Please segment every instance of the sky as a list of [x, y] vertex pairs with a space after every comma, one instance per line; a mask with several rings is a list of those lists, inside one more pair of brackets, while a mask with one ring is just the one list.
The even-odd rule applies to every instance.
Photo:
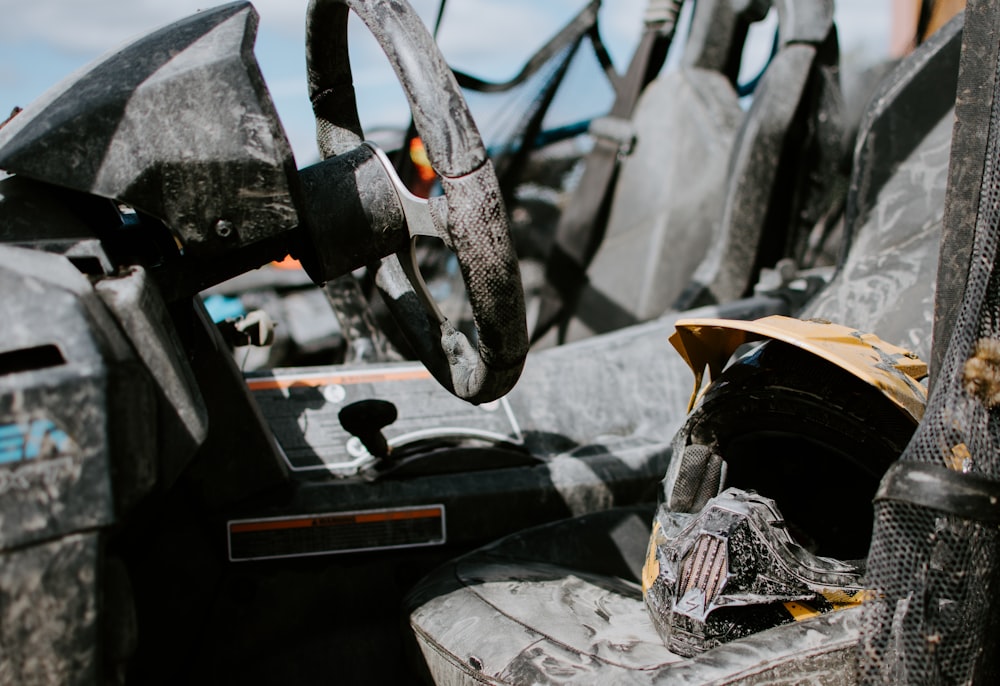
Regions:
[[[102, 55], [143, 34], [216, 3], [197, 0], [0, 0], [0, 121], [16, 106], [25, 106], [63, 78]], [[487, 80], [506, 80], [518, 72], [525, 60], [584, 6], [586, 0], [449, 0], [437, 41], [450, 65]], [[255, 53], [300, 167], [317, 160], [312, 114], [308, 102], [305, 70], [304, 29], [307, 0], [257, 0], [253, 4], [261, 16]], [[349, 34], [352, 66], [361, 120], [367, 132], [384, 127], [405, 126], [408, 116], [406, 103], [384, 56], [358, 19], [352, 16]], [[842, 54], [854, 61], [874, 62], [887, 56], [891, 0], [838, 0], [836, 13]], [[624, 69], [640, 33], [645, 0], [604, 0], [599, 20], [602, 36], [619, 71]], [[602, 84], [590, 89], [596, 72], [581, 68], [574, 78], [585, 84], [573, 90], [575, 99], [590, 93], [593, 103], [557, 102], [553, 106], [566, 120], [598, 114], [609, 93]], [[410, 0], [420, 16], [432, 27], [438, 10], [439, 0]], [[489, 117], [498, 115], [470, 97], [473, 112], [481, 128], [493, 126]], [[760, 45], [769, 45], [770, 36], [761, 31]]]

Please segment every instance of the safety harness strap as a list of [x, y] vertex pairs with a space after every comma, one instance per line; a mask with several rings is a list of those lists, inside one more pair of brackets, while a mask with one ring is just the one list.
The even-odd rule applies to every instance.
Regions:
[[[603, 236], [620, 159], [625, 154], [623, 142], [614, 136], [595, 136], [594, 145], [585, 160], [584, 173], [557, 227], [554, 242], [546, 268], [546, 283], [543, 289], [538, 318], [531, 336], [536, 341], [554, 325], [564, 319], [586, 282], [586, 271]], [[616, 97], [608, 117], [618, 121], [630, 119], [640, 94], [645, 87], [659, 72], [664, 62], [676, 28], [676, 22], [683, 0], [651, 0], [646, 16], [645, 30], [625, 75], [613, 81]]]

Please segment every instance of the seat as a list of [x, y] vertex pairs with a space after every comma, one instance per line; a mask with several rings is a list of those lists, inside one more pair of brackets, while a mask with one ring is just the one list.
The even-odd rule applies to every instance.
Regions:
[[[668, 652], [645, 610], [640, 583], [654, 505], [593, 513], [520, 532], [454, 560], [422, 580], [410, 594], [406, 610], [420, 661], [436, 684], [492, 684], [801, 683], [801, 666], [808, 663], [811, 683], [828, 683], [852, 664], [860, 623], [859, 608], [847, 609], [773, 628], [717, 647], [690, 659]], [[802, 314], [870, 328], [887, 340], [928, 353], [933, 315], [934, 278], [925, 276], [935, 268], [947, 182], [953, 111], [963, 16], [958, 16], [891, 71], [867, 109], [859, 131], [847, 210], [849, 247], [834, 278]]]
[[[410, 595], [410, 622], [427, 672], [435, 684], [592, 684], [739, 683], [730, 676], [779, 676], [804, 658], [828, 664], [831, 674], [841, 667], [840, 661], [854, 646], [859, 618], [854, 610], [821, 616], [820, 621], [782, 626], [783, 632], [766, 632], [715, 649], [695, 659], [685, 659], [666, 650], [647, 613], [640, 588], [640, 569], [648, 541], [653, 507], [610, 510], [541, 526], [506, 538], [452, 562], [423, 581]], [[763, 668], [760, 663], [763, 655], [770, 657]], [[801, 646], [808, 632], [808, 647]]]
[[[762, 267], [772, 267], [781, 257], [803, 257], [806, 235], [842, 189], [842, 100], [836, 74], [839, 58], [830, 2], [819, 0], [803, 3], [776, 2], [780, 39], [746, 113], [739, 107], [736, 80], [748, 26], [765, 15], [769, 3], [719, 0], [697, 3], [681, 67], [660, 76], [646, 88], [633, 119], [637, 145], [621, 164], [603, 238], [587, 270], [587, 278], [558, 342], [571, 341], [659, 317], [666, 312], [731, 301], [748, 295]], [[553, 280], [560, 277], [554, 262], [549, 264]], [[555, 334], [542, 339], [541, 346], [554, 342]]]

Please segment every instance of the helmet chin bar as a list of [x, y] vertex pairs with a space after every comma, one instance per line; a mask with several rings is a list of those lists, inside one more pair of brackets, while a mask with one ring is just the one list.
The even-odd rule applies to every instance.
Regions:
[[751, 635], [768, 628], [860, 604], [865, 594], [863, 561], [843, 561], [813, 555], [795, 541], [773, 499], [731, 487], [709, 501], [698, 514], [671, 512], [662, 505], [658, 509], [643, 571], [643, 592], [646, 606], [665, 645], [670, 651], [689, 658], [725, 642]]

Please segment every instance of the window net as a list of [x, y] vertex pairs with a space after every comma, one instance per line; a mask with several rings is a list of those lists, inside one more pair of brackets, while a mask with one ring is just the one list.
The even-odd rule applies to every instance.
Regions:
[[1000, 233], [1000, 126], [997, 47], [1000, 40], [1000, 2], [980, 0], [967, 5], [949, 183], [949, 196], [939, 270], [934, 344], [938, 353], [932, 365], [931, 395], [923, 421], [895, 467], [887, 475], [876, 498], [874, 531], [868, 563], [869, 599], [865, 604], [859, 652], [859, 682], [869, 684], [941, 684], [998, 683], [998, 568], [1000, 564], [1000, 380], [1000, 275], [998, 249]]

